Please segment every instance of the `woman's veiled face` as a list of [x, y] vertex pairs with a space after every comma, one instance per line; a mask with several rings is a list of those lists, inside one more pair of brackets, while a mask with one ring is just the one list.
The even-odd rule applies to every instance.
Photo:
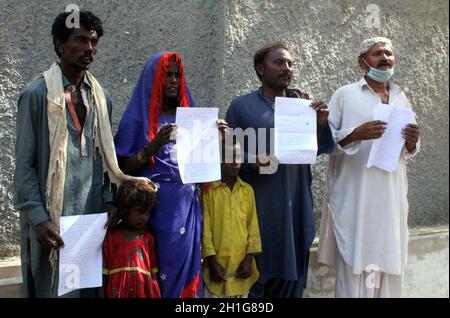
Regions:
[[176, 64], [170, 64], [168, 68], [166, 77], [165, 82], [164, 92], [164, 96], [168, 98], [177, 98], [178, 96], [180, 79], [181, 75], [179, 66]]

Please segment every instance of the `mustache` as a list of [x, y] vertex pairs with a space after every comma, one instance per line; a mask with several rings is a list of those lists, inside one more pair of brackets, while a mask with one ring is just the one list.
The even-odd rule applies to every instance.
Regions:
[[291, 78], [292, 76], [292, 74], [288, 72], [284, 72], [278, 77], [287, 77]]
[[380, 61], [377, 65], [377, 67], [387, 66], [391, 66], [391, 63], [390, 62], [386, 60], [384, 60]]

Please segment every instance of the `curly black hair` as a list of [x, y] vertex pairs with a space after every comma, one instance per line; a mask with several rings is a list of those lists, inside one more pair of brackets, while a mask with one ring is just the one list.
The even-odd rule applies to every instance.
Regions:
[[266, 44], [266, 45], [258, 50], [254, 55], [254, 68], [257, 75], [260, 80], [261, 80], [261, 76], [258, 74], [257, 70], [257, 66], [264, 63], [264, 60], [268, 53], [272, 51], [280, 48], [285, 50], [292, 54], [292, 50], [285, 44], [282, 42], [274, 42], [272, 43]]
[[149, 181], [145, 180], [140, 180], [136, 181], [128, 181], [123, 183], [119, 188], [117, 195], [117, 205], [122, 217], [130, 210], [136, 207], [140, 208], [144, 211], [150, 211], [157, 202], [157, 195], [154, 189], [151, 185]]
[[[53, 37], [54, 49], [59, 58], [61, 56], [56, 47], [56, 39], [64, 43], [69, 39], [69, 37], [73, 30], [73, 28], [67, 28], [66, 23], [67, 17], [73, 12], [63, 12], [58, 15], [55, 19], [53, 23], [51, 33]], [[80, 26], [81, 26], [88, 30], [96, 30], [99, 39], [104, 33], [102, 23], [102, 21], [90, 11], [80, 11], [79, 14], [80, 22]]]

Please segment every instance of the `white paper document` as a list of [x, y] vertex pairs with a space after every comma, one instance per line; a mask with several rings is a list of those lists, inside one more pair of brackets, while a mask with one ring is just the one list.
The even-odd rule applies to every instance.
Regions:
[[318, 147], [317, 143], [316, 122], [317, 117], [315, 109], [310, 108], [311, 100], [281, 97], [275, 97], [275, 104], [274, 127], [275, 128], [274, 143], [274, 148], [275, 154], [280, 163], [285, 164], [315, 164]]
[[219, 131], [217, 126], [218, 114], [219, 108], [178, 107], [176, 115], [177, 134], [176, 141], [176, 155], [180, 174], [183, 184], [215, 181], [221, 179], [221, 175], [219, 141]]
[[374, 120], [381, 120], [387, 123], [386, 129], [381, 138], [372, 141], [372, 145], [367, 164], [368, 168], [373, 166], [389, 172], [395, 171], [398, 165], [400, 156], [405, 140], [402, 135], [401, 130], [408, 124], [413, 123], [415, 117], [415, 113], [410, 108], [389, 105], [385, 104], [378, 104], [374, 110]]
[[93, 214], [73, 216], [63, 216], [60, 220], [60, 234], [64, 242], [65, 247], [60, 249], [59, 258], [59, 273], [58, 296], [60, 296], [77, 289], [98, 287], [102, 285], [102, 245], [106, 232], [105, 225], [107, 221], [107, 213], [100, 213], [98, 214]]

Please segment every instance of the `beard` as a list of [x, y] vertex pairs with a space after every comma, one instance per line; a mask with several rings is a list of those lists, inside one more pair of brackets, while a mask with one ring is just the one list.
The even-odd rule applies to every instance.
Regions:
[[287, 81], [278, 77], [275, 79], [269, 79], [271, 80], [265, 79], [265, 84], [274, 90], [278, 91], [283, 90], [288, 88], [291, 82], [291, 78], [288, 80]]
[[91, 64], [85, 64], [78, 62], [77, 62], [73, 64], [74, 68], [75, 68], [81, 71], [85, 71], [89, 69]]

